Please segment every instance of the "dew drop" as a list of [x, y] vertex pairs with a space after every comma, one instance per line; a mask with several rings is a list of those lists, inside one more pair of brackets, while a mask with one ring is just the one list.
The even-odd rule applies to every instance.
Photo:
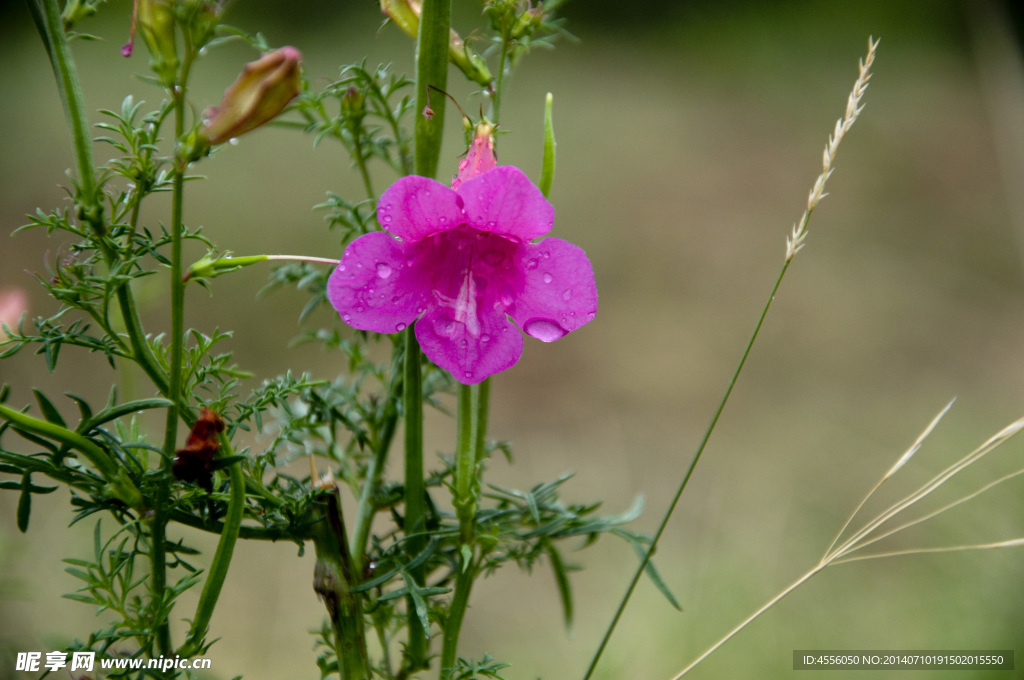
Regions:
[[392, 274], [393, 270], [389, 264], [381, 262], [377, 264], [377, 276], [383, 279], [387, 279]]
[[443, 216], [439, 218], [440, 223], [442, 224], [446, 224], [447, 222], [447, 218]]
[[570, 300], [571, 296], [571, 289], [567, 289], [563, 292], [562, 299], [566, 301]]
[[435, 319], [432, 325], [434, 333], [441, 338], [451, 338], [456, 334], [457, 326], [457, 321], [450, 319]]
[[342, 316], [343, 322], [344, 320], [347, 324], [351, 319], [351, 315], [347, 313]]
[[338, 270], [339, 271], [346, 271], [346, 269], [345, 265], [341, 264], [343, 265], [339, 265]]
[[389, 215], [385, 215], [384, 217], [384, 221], [385, 223], [389, 223], [392, 221], [392, 217]]
[[356, 309], [357, 312], [362, 312], [366, 309], [362, 306], [358, 306]]
[[567, 331], [554, 320], [546, 319], [533, 319], [525, 324], [524, 331], [529, 335], [544, 342], [551, 342], [557, 340], [566, 335]]
[[546, 259], [548, 259], [550, 256], [550, 252], [546, 251], [542, 253], [542, 256]]
[[402, 323], [398, 323], [395, 327], [396, 331], [402, 331], [407, 327], [406, 324]]
[[490, 341], [490, 336], [485, 334], [486, 335], [482, 335], [480, 339], [482, 343], [486, 343]]
[[549, 284], [552, 282], [553, 278], [551, 274], [549, 273], [544, 273], [542, 278], [543, 278], [544, 283]]
[[539, 260], [535, 258], [532, 258], [526, 262], [525, 267], [528, 270], [532, 270], [536, 268], [539, 264]]
[[472, 372], [468, 371], [464, 372], [464, 377], [467, 379], [471, 379], [473, 376]]

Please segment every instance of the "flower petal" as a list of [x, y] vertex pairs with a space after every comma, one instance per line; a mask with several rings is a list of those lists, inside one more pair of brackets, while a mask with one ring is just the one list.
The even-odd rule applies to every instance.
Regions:
[[378, 202], [378, 220], [384, 229], [405, 241], [417, 241], [432, 234], [458, 227], [465, 221], [457, 194], [447, 186], [432, 179], [418, 176], [408, 176], [399, 180], [386, 190]]
[[584, 325], [594, 318], [597, 308], [597, 292], [592, 266], [582, 249], [562, 239], [548, 238], [536, 244], [525, 244], [519, 251], [519, 268], [523, 275], [523, 287], [507, 311], [526, 334], [546, 342], [551, 342]]
[[406, 265], [402, 244], [390, 235], [382, 232], [374, 232], [359, 237], [347, 247], [340, 263], [328, 280], [327, 293], [329, 300], [345, 322], [357, 329], [383, 333], [393, 333], [402, 330], [426, 309], [429, 293], [419, 284], [414, 272]]
[[500, 166], [460, 183], [456, 193], [462, 198], [466, 224], [474, 229], [509, 236], [525, 243], [548, 233], [552, 227], [554, 219], [554, 209], [539, 190], [522, 171], [513, 166]]
[[464, 384], [475, 384], [494, 374], [509, 368], [518, 361], [523, 349], [523, 339], [521, 334], [500, 309], [494, 309], [489, 313], [480, 314], [477, 328], [470, 329], [467, 325], [454, 319], [450, 309], [438, 307], [430, 310], [418, 321], [415, 328], [416, 336], [425, 354], [437, 365], [450, 371], [455, 379]]

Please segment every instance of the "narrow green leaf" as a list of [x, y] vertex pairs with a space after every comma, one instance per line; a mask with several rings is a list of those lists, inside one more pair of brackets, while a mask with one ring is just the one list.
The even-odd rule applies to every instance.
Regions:
[[170, 407], [173, 403], [168, 400], [161, 398], [150, 398], [128, 402], [118, 405], [110, 404], [90, 419], [82, 421], [76, 430], [80, 433], [84, 433], [98, 426], [136, 412], [149, 409]]
[[67, 391], [66, 396], [75, 401], [79, 408], [80, 412], [80, 420], [86, 421], [92, 418], [93, 413], [91, 408], [84, 398]]
[[66, 423], [54, 405], [42, 392], [37, 389], [33, 388], [33, 392], [45, 419], [50, 422], [66, 428]]
[[538, 187], [546, 198], [548, 197], [552, 186], [556, 161], [556, 145], [553, 128], [552, 110], [553, 98], [552, 93], [547, 93], [545, 102], [544, 123], [544, 138], [542, 168], [542, 176]]
[[[674, 608], [680, 611], [684, 611], [661, 577], [654, 565], [653, 560], [649, 560], [646, 565], [645, 572], [652, 582]], [[645, 558], [648, 548], [640, 538], [634, 534], [620, 530], [612, 530], [615, 534], [626, 539], [634, 548], [641, 561]]]
[[566, 568], [560, 553], [555, 545], [550, 542], [545, 542], [545, 549], [551, 561], [562, 605], [566, 629], [571, 635], [573, 630], [574, 607], [571, 589]]

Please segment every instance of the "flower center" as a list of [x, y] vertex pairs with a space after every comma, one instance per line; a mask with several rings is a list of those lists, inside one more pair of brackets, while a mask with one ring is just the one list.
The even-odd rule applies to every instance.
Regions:
[[483, 333], [481, 317], [496, 312], [501, 314], [513, 302], [518, 279], [514, 256], [519, 243], [501, 236], [479, 231], [464, 226], [423, 239], [414, 246], [416, 267], [422, 273], [436, 304], [443, 312], [440, 327], [448, 337], [454, 336], [459, 328], [456, 324], [461, 324], [472, 339], [479, 339]]

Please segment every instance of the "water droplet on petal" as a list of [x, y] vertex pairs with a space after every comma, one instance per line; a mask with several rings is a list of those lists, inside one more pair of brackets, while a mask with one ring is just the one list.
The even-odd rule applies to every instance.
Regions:
[[473, 376], [472, 372], [468, 371], [464, 372], [464, 377], [467, 379], [471, 379]]
[[542, 253], [542, 256], [546, 259], [548, 259], [550, 256], [550, 252], [546, 251]]
[[544, 283], [549, 284], [552, 282], [553, 278], [551, 274], [549, 273], [544, 273], [542, 278], [543, 278]]
[[446, 224], [447, 222], [447, 218], [443, 216], [439, 220], [441, 224]]
[[342, 316], [343, 321], [347, 323], [351, 320], [351, 315], [347, 313]]
[[402, 331], [407, 327], [406, 324], [402, 323], [398, 323], [395, 327], [396, 331]]
[[538, 266], [539, 260], [534, 257], [526, 262], [525, 267], [528, 270], [533, 270]]
[[524, 331], [529, 335], [544, 342], [551, 342], [557, 340], [566, 335], [567, 331], [554, 320], [546, 319], [533, 319], [525, 324]]
[[377, 276], [383, 279], [387, 279], [391, 275], [393, 271], [392, 267], [388, 264], [383, 262], [377, 264]]
[[345, 265], [341, 264], [343, 265], [339, 265], [338, 270], [339, 271], [345, 271], [346, 269]]
[[563, 292], [562, 299], [566, 301], [570, 300], [571, 296], [571, 289], [567, 289]]
[[392, 217], [389, 215], [385, 215], [384, 217], [384, 221], [385, 223], [389, 223], [392, 221]]
[[480, 339], [482, 343], [486, 343], [490, 341], [490, 336], [485, 334], [486, 335], [482, 335]]
[[435, 319], [432, 325], [434, 333], [440, 337], [450, 339], [456, 334], [458, 322], [451, 319]]

